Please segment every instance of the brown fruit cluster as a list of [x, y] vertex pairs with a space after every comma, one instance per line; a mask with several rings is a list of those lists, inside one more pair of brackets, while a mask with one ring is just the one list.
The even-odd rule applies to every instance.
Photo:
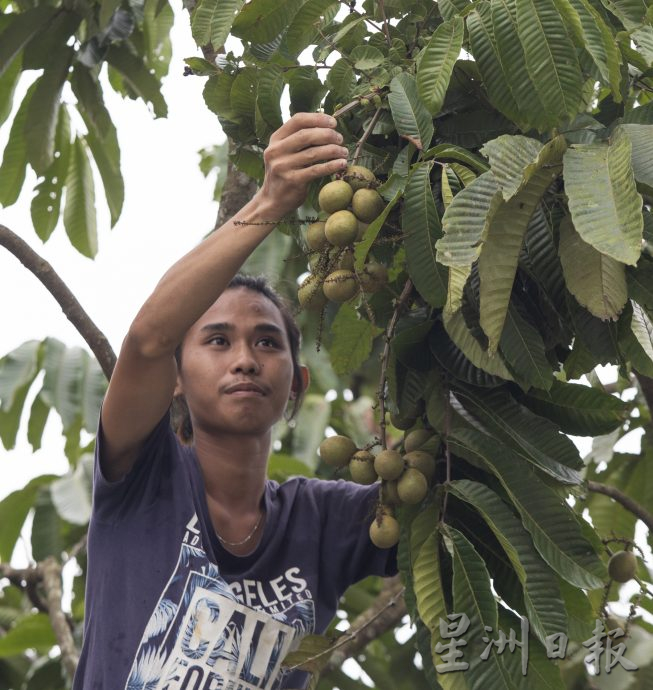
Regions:
[[439, 438], [433, 431], [426, 429], [416, 429], [404, 435], [403, 454], [396, 450], [388, 449], [382, 450], [375, 455], [368, 450], [358, 449], [352, 440], [344, 436], [333, 436], [324, 440], [320, 446], [320, 455], [323, 461], [332, 467], [341, 468], [348, 466], [352, 480], [358, 483], [369, 485], [381, 478], [380, 504], [375, 518], [370, 528], [370, 537], [373, 543], [380, 548], [389, 548], [399, 542], [399, 526], [394, 516], [394, 507], [402, 504], [413, 505], [420, 503], [426, 496], [435, 476], [436, 464], [435, 455], [439, 445]]
[[328, 182], [320, 191], [318, 200], [320, 208], [327, 216], [325, 220], [316, 221], [308, 226], [305, 237], [309, 249], [313, 252], [310, 262], [311, 273], [298, 289], [298, 300], [303, 308], [321, 310], [328, 300], [338, 303], [343, 303], [355, 297], [361, 290], [366, 293], [375, 293], [387, 283], [387, 269], [382, 264], [370, 259], [359, 273], [354, 270], [353, 244], [361, 240], [369, 223], [376, 219], [386, 206], [383, 199], [374, 188], [377, 183], [374, 173], [365, 167], [353, 165], [347, 168], [343, 178]]

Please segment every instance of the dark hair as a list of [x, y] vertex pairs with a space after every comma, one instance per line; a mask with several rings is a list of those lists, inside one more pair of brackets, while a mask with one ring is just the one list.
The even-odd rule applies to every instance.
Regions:
[[[288, 422], [294, 418], [299, 410], [304, 396], [302, 372], [299, 357], [301, 345], [301, 333], [288, 304], [270, 285], [264, 276], [254, 276], [237, 273], [224, 290], [242, 288], [263, 295], [277, 307], [281, 315], [286, 331], [289, 342], [293, 367], [293, 382], [298, 392], [295, 398], [291, 414], [287, 418]], [[189, 410], [183, 394], [174, 398], [172, 403], [171, 414], [172, 425], [182, 442], [187, 443], [192, 442], [193, 433]], [[182, 346], [180, 342], [175, 351], [175, 359], [180, 370], [182, 365]]]

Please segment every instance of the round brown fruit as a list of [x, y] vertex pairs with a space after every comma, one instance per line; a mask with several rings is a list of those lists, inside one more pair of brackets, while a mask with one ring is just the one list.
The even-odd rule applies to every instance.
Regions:
[[350, 185], [355, 192], [359, 189], [367, 188], [376, 183], [376, 178], [373, 172], [364, 166], [355, 165], [351, 165], [347, 167], [344, 178]]
[[374, 520], [370, 526], [369, 533], [371, 541], [379, 548], [386, 549], [393, 547], [398, 543], [400, 535], [400, 528], [396, 519], [388, 514], [382, 514]]
[[310, 249], [318, 251], [325, 247], [328, 243], [325, 233], [325, 221], [319, 221], [312, 223], [308, 226], [306, 234], [306, 241]]
[[414, 468], [407, 468], [398, 481], [397, 486], [398, 494], [401, 501], [406, 504], [413, 505], [422, 501], [428, 492], [428, 484], [424, 475], [418, 470]]
[[358, 230], [356, 216], [351, 212], [347, 210], [339, 210], [330, 215], [325, 224], [325, 235], [327, 240], [334, 246], [341, 247], [349, 245], [355, 240]]
[[435, 474], [435, 467], [436, 465], [434, 457], [428, 453], [423, 451], [417, 450], [404, 455], [404, 460], [409, 468], [413, 468], [421, 472], [429, 483], [432, 480]]
[[637, 559], [634, 553], [630, 551], [620, 551], [612, 555], [608, 564], [608, 570], [610, 578], [615, 581], [621, 583], [627, 582], [635, 576], [637, 569]]
[[346, 208], [352, 200], [353, 194], [353, 190], [351, 186], [343, 180], [336, 180], [326, 184], [320, 191], [318, 197], [318, 202], [321, 209], [327, 213], [333, 213]]
[[338, 257], [335, 264], [335, 269], [353, 271], [355, 260], [353, 251], [349, 248], [346, 248], [343, 252], [338, 249], [332, 249], [334, 258]]
[[358, 293], [359, 289], [354, 273], [346, 270], [336, 270], [327, 276], [323, 284], [323, 292], [327, 298], [337, 303], [343, 303], [354, 297]]
[[353, 481], [360, 484], [373, 484], [377, 479], [377, 475], [374, 468], [374, 456], [368, 451], [360, 450], [353, 455], [349, 462], [349, 467], [351, 475]]
[[405, 430], [412, 428], [416, 421], [416, 417], [404, 417], [398, 414], [392, 413], [390, 415], [390, 420], [392, 424], [396, 429]]
[[398, 492], [397, 487], [397, 481], [384, 481], [382, 484], [381, 496], [384, 503], [392, 505], [399, 505], [401, 502]]
[[423, 446], [436, 436], [433, 431], [425, 429], [415, 429], [406, 434], [404, 441], [404, 447], [406, 454], [417, 450], [421, 450]]
[[298, 290], [298, 301], [303, 309], [319, 311], [326, 305], [326, 297], [318, 278], [314, 275], [309, 275], [302, 283]]
[[360, 242], [363, 238], [366, 230], [370, 223], [365, 223], [357, 219], [357, 235], [354, 242]]
[[385, 207], [385, 203], [381, 196], [375, 190], [363, 188], [356, 191], [353, 196], [351, 203], [353, 211], [357, 218], [363, 222], [370, 223], [378, 217]]
[[350, 438], [340, 435], [334, 435], [323, 440], [319, 447], [319, 453], [322, 460], [330, 466], [338, 468], [347, 465], [357, 449], [355, 444]]
[[359, 274], [359, 278], [363, 291], [367, 293], [373, 293], [377, 292], [385, 286], [387, 282], [387, 270], [385, 266], [374, 261], [369, 261], [364, 267], [362, 272]]
[[402, 456], [397, 451], [391, 450], [381, 450], [374, 459], [374, 468], [379, 477], [389, 481], [397, 479], [402, 473], [404, 469], [404, 462]]

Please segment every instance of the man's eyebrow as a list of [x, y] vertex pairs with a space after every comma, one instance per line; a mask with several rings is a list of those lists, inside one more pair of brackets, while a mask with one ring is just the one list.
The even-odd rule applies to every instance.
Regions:
[[[213, 323], [207, 324], [200, 328], [200, 332], [204, 333], [221, 332], [229, 332], [235, 329], [235, 325], [227, 322], [219, 322], [217, 323]], [[256, 332], [273, 333], [282, 335], [283, 331], [280, 327], [273, 323], [263, 322], [255, 325], [254, 329]]]

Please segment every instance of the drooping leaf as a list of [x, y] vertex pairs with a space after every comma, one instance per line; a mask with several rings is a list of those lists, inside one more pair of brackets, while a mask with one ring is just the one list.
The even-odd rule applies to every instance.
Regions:
[[417, 86], [418, 92], [424, 104], [432, 115], [437, 115], [441, 110], [454, 66], [461, 50], [464, 33], [464, 21], [459, 17], [455, 17], [442, 23], [436, 30], [421, 54], [417, 72]]
[[14, 118], [7, 143], [5, 147], [2, 162], [0, 166], [0, 205], [7, 207], [15, 203], [18, 198], [24, 183], [27, 164], [27, 155], [26, 142], [23, 130], [30, 101], [37, 85], [33, 84], [28, 90]]
[[16, 13], [9, 24], [0, 35], [0, 77], [4, 73], [16, 56], [29, 40], [46, 26], [58, 10], [54, 6], [40, 5]]
[[595, 436], [608, 433], [623, 423], [628, 413], [628, 406], [617, 397], [590, 387], [580, 384], [555, 381], [549, 391], [532, 390], [519, 401], [537, 414], [556, 422], [565, 433], [584, 436]]
[[289, 50], [293, 55], [297, 55], [305, 48], [313, 43], [319, 35], [318, 31], [326, 25], [334, 10], [338, 10], [338, 4], [332, 0], [307, 0], [302, 6], [292, 20], [285, 35], [285, 42]]
[[18, 83], [22, 75], [22, 67], [20, 58], [17, 58], [10, 63], [10, 65], [0, 77], [0, 126], [4, 123], [9, 116], [12, 110], [14, 94]]
[[51, 408], [43, 400], [40, 395], [37, 395], [32, 404], [29, 415], [27, 435], [28, 442], [31, 444], [33, 452], [40, 449], [42, 440], [43, 433]]
[[34, 227], [39, 238], [44, 242], [48, 239], [55, 228], [59, 219], [61, 199], [69, 163], [70, 145], [70, 120], [66, 106], [62, 106], [59, 110], [57, 128], [54, 145], [54, 158], [52, 163], [46, 171], [43, 178], [35, 188], [36, 193], [31, 204], [31, 216]]
[[216, 52], [223, 46], [229, 34], [235, 16], [241, 9], [244, 4], [244, 0], [202, 0], [191, 15], [191, 25], [193, 37], [198, 45], [202, 46], [210, 43]]
[[23, 388], [34, 380], [39, 367], [41, 343], [36, 340], [31, 340], [24, 343], [14, 350], [5, 355], [0, 361], [0, 408], [6, 411], [11, 408], [20, 392]]
[[315, 111], [318, 107], [324, 95], [326, 88], [317, 75], [317, 70], [313, 67], [302, 67], [291, 70], [286, 76], [289, 86], [290, 108], [290, 113]]
[[627, 291], [625, 265], [609, 256], [601, 253], [584, 241], [574, 228], [570, 217], [566, 215], [560, 225], [560, 236], [559, 249], [560, 259], [567, 287], [581, 305], [585, 307], [595, 316], [603, 320], [611, 319], [615, 320], [621, 312], [627, 300]]
[[436, 259], [435, 242], [443, 235], [431, 187], [430, 174], [434, 163], [425, 163], [414, 168], [405, 189], [402, 223], [406, 253], [407, 270], [421, 296], [434, 307], [442, 307], [446, 298], [446, 271]]
[[626, 264], [635, 265], [640, 254], [643, 225], [641, 196], [637, 193], [631, 162], [632, 146], [623, 128], [618, 127], [608, 143], [571, 146], [564, 154], [564, 171], [565, 187], [574, 226], [582, 238], [600, 252]]
[[653, 309], [653, 265], [648, 262], [642, 262], [640, 261], [635, 268], [629, 267], [626, 270], [626, 276], [629, 296], [638, 303], [648, 309]]
[[379, 49], [369, 45], [362, 45], [354, 47], [350, 55], [350, 59], [353, 63], [354, 68], [361, 71], [372, 70], [379, 66], [384, 62], [385, 56]]
[[359, 367], [369, 356], [374, 338], [383, 330], [366, 320], [359, 317], [354, 307], [346, 304], [340, 307], [332, 326], [332, 331], [334, 338], [329, 352], [334, 370], [338, 375], [348, 373]]
[[92, 484], [93, 474], [93, 455], [86, 455], [81, 458], [76, 467], [63, 476], [54, 481], [49, 488], [52, 501], [58, 514], [65, 520], [76, 525], [88, 525], [91, 513]]
[[47, 613], [35, 613], [22, 619], [0, 639], [0, 658], [5, 658], [15, 656], [33, 648], [43, 653], [48, 651], [57, 641]]
[[558, 579], [542, 560], [534, 547], [530, 536], [518, 519], [498, 495], [482, 484], [466, 480], [457, 480], [450, 484], [449, 489], [454, 495], [470, 504], [474, 509], [480, 513], [501, 544], [521, 582], [524, 592], [524, 601], [530, 622], [539, 639], [543, 641], [547, 635], [567, 632], [567, 616], [558, 584]]
[[417, 149], [422, 150], [428, 147], [432, 139], [434, 130], [431, 116], [418, 93], [414, 77], [407, 73], [403, 72], [392, 79], [388, 99], [393, 118], [398, 134], [415, 145]]
[[483, 158], [460, 147], [446, 143], [444, 144], [439, 144], [425, 151], [423, 156], [423, 160], [456, 161], [469, 167], [478, 174], [489, 171], [489, 167], [487, 163]]
[[631, 159], [635, 180], [649, 188], [653, 194], [653, 125], [637, 124], [626, 124], [619, 127], [624, 130], [632, 145], [632, 150]]
[[64, 211], [64, 225], [68, 236], [73, 246], [83, 255], [89, 257], [94, 257], [97, 252], [97, 234], [94, 185], [92, 173], [85, 146], [81, 139], [77, 138], [73, 142], [66, 179], [66, 201]]
[[256, 106], [262, 118], [271, 131], [278, 129], [283, 123], [280, 103], [281, 97], [284, 87], [283, 74], [281, 69], [278, 65], [270, 64], [262, 68], [259, 74], [259, 80], [256, 95]]
[[278, 36], [287, 28], [302, 5], [302, 0], [253, 0], [245, 4], [234, 19], [231, 32], [234, 36], [250, 42], [260, 44], [270, 42]]
[[[530, 533], [537, 550], [544, 559], [558, 574], [577, 587], [592, 588], [601, 587], [606, 577], [605, 567], [583, 535], [580, 527], [569, 507], [556, 492], [539, 479], [528, 465], [518, 460], [506, 446], [471, 428], [453, 430], [449, 440], [451, 450], [457, 455], [481, 462], [490, 469], [501, 482], [521, 516], [523, 524]], [[519, 471], [514, 470], [519, 462]]]
[[625, 348], [620, 333], [620, 344], [625, 350], [627, 356], [637, 370], [649, 377], [653, 377], [653, 323], [642, 307], [635, 302], [631, 301], [632, 313], [627, 331], [631, 337], [626, 341]]

